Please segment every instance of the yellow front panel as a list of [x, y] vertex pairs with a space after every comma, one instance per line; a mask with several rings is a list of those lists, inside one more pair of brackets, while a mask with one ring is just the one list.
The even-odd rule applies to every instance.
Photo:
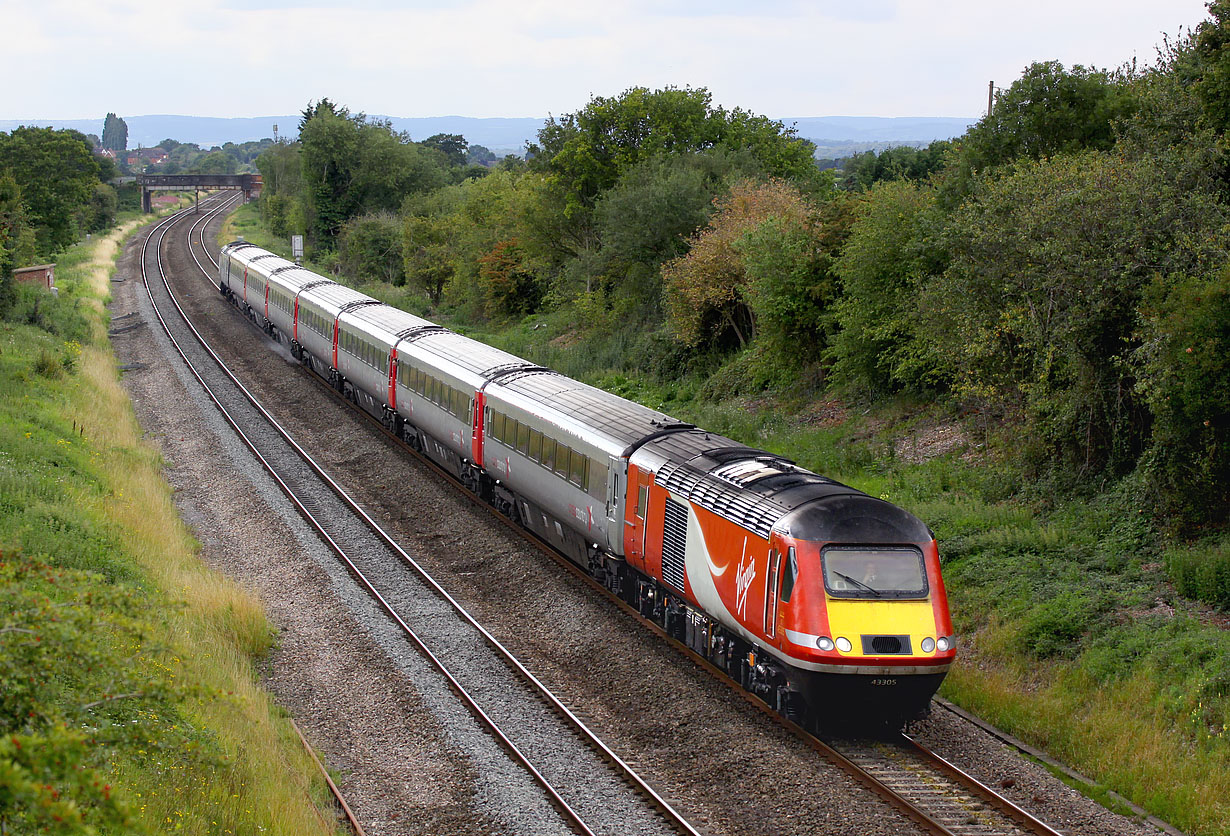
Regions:
[[832, 638], [845, 637], [854, 645], [851, 653], [842, 653], [843, 656], [863, 656], [861, 636], [865, 634], [884, 635], [907, 635], [911, 638], [912, 656], [931, 657], [934, 653], [922, 653], [919, 647], [923, 638], [936, 636], [936, 625], [931, 602], [927, 600], [904, 601], [898, 600], [859, 600], [837, 599], [826, 596], [829, 615], [829, 624]]

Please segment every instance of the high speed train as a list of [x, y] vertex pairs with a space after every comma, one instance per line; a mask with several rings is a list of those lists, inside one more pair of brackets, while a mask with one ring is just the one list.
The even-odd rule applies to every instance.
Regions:
[[375, 300], [251, 244], [240, 241], [224, 246], [219, 263], [220, 291], [272, 337], [288, 343], [295, 357], [415, 449], [457, 477], [464, 486], [567, 557], [674, 637], [721, 668], [783, 715], [815, 731], [838, 730], [869, 719], [897, 726], [924, 711], [957, 654], [935, 537], [921, 520], [888, 502], [807, 470], [780, 456], [755, 449], [575, 380]]

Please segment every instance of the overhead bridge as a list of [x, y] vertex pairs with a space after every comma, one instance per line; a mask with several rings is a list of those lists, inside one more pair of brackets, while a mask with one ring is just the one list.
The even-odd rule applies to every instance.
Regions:
[[147, 213], [151, 211], [151, 192], [160, 190], [181, 191], [192, 190], [199, 195], [199, 191], [228, 190], [242, 191], [247, 200], [259, 196], [263, 181], [260, 174], [213, 175], [193, 174], [170, 175], [157, 174], [155, 175], [138, 175], [135, 180], [141, 188], [142, 200], [142, 210]]

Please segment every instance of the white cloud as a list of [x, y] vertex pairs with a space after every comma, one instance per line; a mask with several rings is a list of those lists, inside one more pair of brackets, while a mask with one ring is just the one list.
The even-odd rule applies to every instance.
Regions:
[[9, 80], [0, 118], [101, 116], [104, 112], [247, 116], [294, 112], [324, 95], [357, 111], [395, 115], [535, 116], [576, 110], [593, 94], [612, 95], [637, 84], [706, 86], [719, 103], [774, 115], [978, 115], [984, 106], [987, 81], [1007, 86], [1035, 59], [1113, 67], [1134, 57], [1149, 63], [1164, 31], [1173, 34], [1205, 17], [1203, 0], [1037, 0], [1029, 5], [963, 0], [707, 0], [612, 0], [602, 3], [550, 0], [444, 2], [440, 0], [168, 0], [155, 4], [121, 0], [7, 0], [5, 51], [0, 54], [0, 72]]

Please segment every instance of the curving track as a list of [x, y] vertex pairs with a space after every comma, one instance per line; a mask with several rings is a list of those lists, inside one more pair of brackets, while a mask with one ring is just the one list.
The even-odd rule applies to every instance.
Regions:
[[[378, 605], [449, 683], [458, 697], [545, 793], [570, 830], [580, 833], [681, 833], [696, 836], [699, 832], [617, 755], [385, 533], [308, 454], [244, 386], [186, 316], [172, 291], [162, 259], [164, 238], [192, 214], [184, 212], [156, 225], [146, 236], [141, 255], [142, 279], [157, 319], [192, 374], [226, 420], [298, 509]], [[201, 219], [188, 226], [187, 236], [205, 223]], [[194, 247], [189, 249], [207, 276]], [[222, 211], [230, 201], [225, 201], [213, 211]]]

